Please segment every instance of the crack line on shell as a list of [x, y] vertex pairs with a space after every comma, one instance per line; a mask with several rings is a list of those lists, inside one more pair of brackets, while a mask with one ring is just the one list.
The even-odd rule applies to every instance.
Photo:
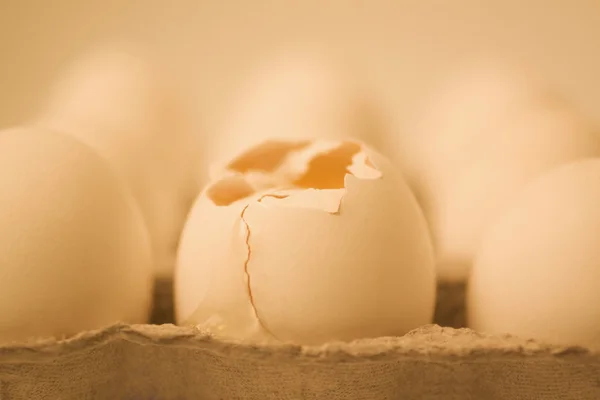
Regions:
[[[252, 253], [250, 242], [251, 232], [250, 227], [244, 217], [245, 213], [248, 208], [250, 204], [247, 204], [243, 209], [240, 215], [240, 218], [245, 227], [246, 231], [245, 243], [247, 250], [247, 255], [246, 259], [244, 263], [244, 271], [246, 278], [247, 284], [247, 288], [250, 304], [253, 310], [255, 317], [262, 328], [271, 336], [276, 339], [278, 338], [264, 325], [259, 316], [258, 311], [255, 305], [254, 299], [251, 286], [251, 278], [249, 273], [248, 268]], [[266, 197], [271, 197], [281, 199], [289, 196], [286, 195], [265, 194], [256, 201], [259, 203]]]

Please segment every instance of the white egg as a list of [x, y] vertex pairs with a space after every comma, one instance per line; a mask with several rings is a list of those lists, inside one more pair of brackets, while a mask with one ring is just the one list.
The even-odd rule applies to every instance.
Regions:
[[431, 95], [421, 111], [409, 125], [406, 144], [411, 149], [404, 156], [413, 156], [407, 161], [407, 165], [418, 178], [432, 179], [448, 175], [463, 166], [469, 158], [464, 149], [472, 146], [472, 142], [487, 137], [496, 126], [532, 108], [554, 101], [554, 97], [547, 87], [526, 70], [497, 59], [484, 58], [458, 67], [450, 73], [446, 79]]
[[228, 339], [256, 341], [276, 341], [312, 344], [330, 341], [403, 334], [432, 320], [435, 296], [435, 279], [432, 249], [425, 220], [410, 190], [401, 177], [382, 157], [355, 141], [311, 141], [290, 151], [289, 147], [272, 148], [270, 162], [266, 163], [265, 153], [252, 150], [230, 163], [229, 174], [212, 183], [199, 197], [188, 219], [182, 237], [175, 283], [176, 312], [178, 324], [194, 324]]
[[183, 108], [183, 101], [173, 83], [159, 65], [151, 63], [151, 58], [140, 55], [134, 50], [124, 47], [111, 47], [90, 53], [77, 60], [58, 82], [45, 110], [37, 121], [39, 125], [70, 134], [96, 149], [116, 166], [127, 178], [141, 207], [150, 231], [156, 258], [156, 272], [161, 276], [171, 276], [178, 239], [187, 212], [199, 190], [198, 145], [190, 130], [191, 124]]
[[153, 282], [151, 250], [147, 230], [138, 206], [130, 193], [106, 161], [85, 145], [66, 135], [26, 128], [0, 132], [0, 185], [3, 191], [0, 200], [0, 342], [24, 340], [30, 337], [71, 335], [84, 330], [95, 329], [117, 322], [145, 323], [149, 315]]
[[487, 226], [515, 195], [529, 182], [547, 170], [564, 163], [589, 156], [600, 155], [600, 143], [583, 118], [565, 105], [550, 99], [540, 87], [526, 84], [526, 79], [516, 73], [502, 73], [504, 69], [483, 69], [472, 71], [447, 87], [426, 119], [430, 122], [426, 129], [420, 131], [421, 151], [415, 153], [418, 160], [412, 171], [412, 183], [429, 222], [436, 252], [438, 278], [443, 281], [464, 281], [468, 276], [473, 257]]
[[358, 75], [332, 57], [318, 51], [305, 51], [293, 50], [278, 55], [259, 65], [254, 74], [250, 74], [246, 83], [238, 92], [219, 134], [213, 135], [207, 147], [210, 151], [210, 163], [220, 166], [248, 148], [268, 140], [294, 140], [307, 138], [336, 139], [349, 137], [359, 139], [375, 148], [379, 147], [382, 131], [386, 130], [382, 112], [374, 94], [368, 91]]
[[600, 248], [598, 242], [600, 228], [600, 159], [587, 159], [559, 167], [547, 173], [530, 185], [502, 216], [495, 222], [485, 236], [476, 260], [468, 287], [468, 323], [474, 329], [495, 334], [507, 333], [559, 344], [575, 344], [595, 346], [600, 345]]
[[553, 167], [582, 158], [600, 155], [600, 142], [597, 136], [577, 115], [565, 109], [546, 109], [542, 108], [506, 122], [490, 132], [490, 136], [476, 145], [470, 160], [461, 171], [439, 185], [427, 209], [437, 254], [438, 273], [441, 280], [461, 281], [467, 278], [473, 258], [480, 244], [482, 236], [489, 225], [527, 184]]

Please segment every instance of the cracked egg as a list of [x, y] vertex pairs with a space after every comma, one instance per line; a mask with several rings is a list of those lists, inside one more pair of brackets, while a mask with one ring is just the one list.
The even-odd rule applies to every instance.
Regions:
[[184, 325], [193, 325], [226, 339], [256, 342], [290, 342], [300, 344], [317, 344], [335, 340], [347, 341], [360, 338], [401, 335], [432, 320], [435, 296], [435, 280], [433, 251], [424, 217], [408, 186], [388, 161], [362, 144], [354, 141], [317, 141], [279, 142], [269, 141], [248, 150], [231, 161], [199, 196], [189, 216], [181, 238], [175, 284], [177, 323]]

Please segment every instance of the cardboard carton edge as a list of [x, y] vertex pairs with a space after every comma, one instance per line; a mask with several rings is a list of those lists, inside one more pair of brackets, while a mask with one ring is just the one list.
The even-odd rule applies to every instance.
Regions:
[[318, 346], [301, 346], [285, 344], [271, 345], [251, 344], [220, 340], [193, 327], [180, 327], [169, 324], [161, 325], [138, 325], [116, 324], [102, 329], [84, 332], [66, 339], [49, 338], [30, 342], [5, 345], [0, 347], [0, 364], [19, 364], [46, 361], [109, 344], [115, 341], [124, 341], [135, 345], [183, 347], [217, 354], [223, 357], [251, 358], [258, 361], [267, 359], [271, 362], [281, 359], [297, 362], [390, 362], [404, 358], [421, 359], [433, 362], [455, 360], [459, 362], [468, 358], [469, 362], [489, 362], [495, 360], [549, 358], [587, 363], [600, 364], [600, 352], [582, 347], [549, 345], [510, 336], [495, 336], [481, 334], [466, 328], [458, 329], [427, 325], [412, 331], [401, 337], [384, 337], [372, 339], [363, 339], [347, 343], [333, 342]]

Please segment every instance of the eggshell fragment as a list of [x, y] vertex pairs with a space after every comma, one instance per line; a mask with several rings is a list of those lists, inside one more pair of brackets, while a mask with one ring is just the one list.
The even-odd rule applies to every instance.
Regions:
[[[182, 237], [175, 283], [177, 320], [181, 324], [195, 324], [228, 339], [258, 341], [277, 341], [312, 344], [329, 341], [402, 334], [418, 326], [431, 322], [435, 297], [435, 280], [432, 250], [424, 218], [411, 192], [401, 177], [382, 157], [357, 142], [332, 142], [310, 141], [306, 147], [286, 156], [277, 164], [264, 169], [261, 160], [247, 157], [243, 168], [234, 160], [230, 165], [238, 165], [208, 187], [198, 199], [188, 219]], [[261, 168], [263, 175], [272, 176], [272, 186], [255, 184]], [[311, 148], [313, 157], [305, 157]], [[263, 184], [269, 180], [258, 179]]]
[[145, 323], [149, 314], [153, 282], [151, 250], [147, 230], [138, 207], [129, 191], [106, 162], [92, 150], [69, 136], [30, 128], [19, 128], [0, 133], [0, 184], [2, 191], [0, 198], [0, 314], [0, 342], [19, 341], [32, 337], [72, 335], [85, 330], [96, 329], [116, 322]]
[[70, 134], [92, 147], [109, 160], [128, 180], [141, 207], [150, 231], [156, 258], [156, 272], [161, 276], [171, 276], [180, 231], [187, 213], [200, 188], [199, 146], [191, 130], [191, 121], [186, 113], [181, 94], [160, 64], [151, 62], [152, 58], [134, 46], [109, 46], [96, 50], [77, 59], [57, 82], [45, 110], [36, 121], [38, 125]]
[[328, 139], [355, 138], [377, 148], [385, 127], [375, 96], [364, 88], [358, 75], [343, 66], [333, 58], [320, 51], [295, 49], [279, 54], [260, 65], [237, 94], [220, 134], [212, 136], [207, 146], [210, 151], [209, 162], [221, 167], [239, 154], [268, 140], [283, 141], [303, 140], [307, 138]]
[[468, 323], [474, 329], [495, 334], [507, 333], [554, 343], [570, 345], [575, 344], [597, 346], [600, 342], [600, 249], [598, 242], [600, 228], [600, 159], [587, 159], [559, 167], [545, 174], [528, 187], [518, 199], [493, 225], [485, 236], [475, 263], [468, 290]]

